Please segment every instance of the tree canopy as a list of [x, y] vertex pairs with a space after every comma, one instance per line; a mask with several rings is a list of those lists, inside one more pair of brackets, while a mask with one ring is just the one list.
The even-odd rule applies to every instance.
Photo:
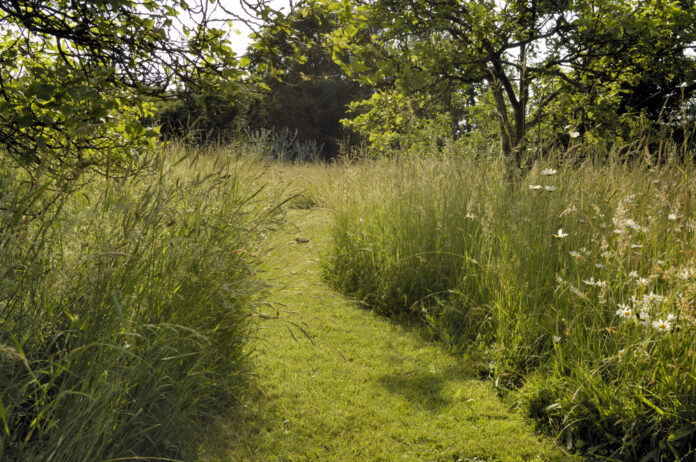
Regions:
[[[636, 2], [632, 0], [604, 0], [597, 2], [566, 0], [499, 1], [489, 0], [399, 0], [349, 1], [315, 0], [338, 15], [341, 28], [333, 37], [334, 56], [352, 76], [370, 82], [387, 84], [403, 95], [475, 91], [479, 102], [489, 93], [495, 108], [502, 151], [514, 167], [522, 167], [524, 147], [531, 129], [563, 112], [565, 123], [581, 133], [592, 127], [612, 128], [622, 115], [657, 117], [676, 112], [696, 90], [696, 27], [696, 9], [692, 0]], [[367, 33], [371, 36], [368, 43], [355, 41], [354, 37]]]
[[[162, 97], [175, 88], [213, 92], [235, 84], [244, 73], [229, 40], [230, 11], [223, 19], [213, 19], [216, 3], [203, 0], [193, 3], [182, 0], [102, 0], [91, 2], [77, 2], [69, 0], [11, 0], [0, 4], [0, 146], [26, 167], [40, 167], [45, 172], [58, 172], [67, 167], [115, 168], [129, 163], [158, 136], [156, 130], [143, 124], [149, 114], [153, 98]], [[263, 0], [253, 2], [241, 1], [262, 16], [272, 14]]]

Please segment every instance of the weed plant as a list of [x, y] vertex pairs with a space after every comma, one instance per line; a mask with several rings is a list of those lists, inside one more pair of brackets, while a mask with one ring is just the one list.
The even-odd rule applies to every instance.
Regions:
[[63, 461], [192, 459], [198, 430], [206, 420], [230, 411], [243, 389], [246, 375], [245, 359], [250, 317], [260, 287], [253, 280], [261, 233], [281, 218], [277, 193], [264, 187], [258, 169], [221, 151], [205, 157], [174, 149], [153, 159], [139, 174], [120, 179], [87, 176], [80, 188], [66, 195], [58, 179], [24, 181], [21, 173], [3, 170], [0, 186], [2, 228], [0, 236], [0, 461]]
[[508, 183], [502, 162], [457, 159], [442, 160], [374, 161], [357, 167], [362, 172], [335, 197], [336, 221], [331, 252], [325, 258], [324, 273], [334, 286], [384, 315], [419, 320], [454, 350], [480, 350], [489, 363], [489, 372], [501, 390], [515, 389], [528, 412], [545, 428], [555, 433], [563, 444], [606, 461], [690, 460], [696, 452], [696, 308], [696, 215], [696, 171], [692, 165], [667, 161], [653, 166], [649, 157], [628, 162], [609, 152], [594, 159], [590, 151], [583, 160], [558, 158], [533, 167], [520, 181]]

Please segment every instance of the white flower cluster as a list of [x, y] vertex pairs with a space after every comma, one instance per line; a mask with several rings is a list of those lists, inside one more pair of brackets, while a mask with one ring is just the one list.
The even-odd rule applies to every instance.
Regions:
[[631, 304], [619, 303], [616, 315], [623, 319], [629, 320], [633, 320], [647, 326], [651, 326], [660, 332], [667, 332], [672, 331], [677, 320], [676, 316], [672, 314], [668, 314], [665, 318], [658, 318], [653, 320], [651, 317], [651, 311], [653, 307], [661, 305], [664, 301], [665, 297], [653, 292], [651, 292], [639, 298], [635, 296], [631, 297]]
[[[528, 186], [530, 190], [535, 190], [539, 191], [542, 190], [550, 192], [556, 191], [558, 188], [552, 185], [531, 184]], [[544, 176], [552, 176], [557, 174], [559, 172], [555, 169], [551, 168], [546, 168], [539, 173]]]

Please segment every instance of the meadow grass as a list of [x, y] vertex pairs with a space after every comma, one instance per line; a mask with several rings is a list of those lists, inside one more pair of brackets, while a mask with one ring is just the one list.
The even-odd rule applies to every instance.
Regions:
[[27, 179], [21, 172], [4, 169], [0, 186], [1, 205], [0, 252], [0, 360], [0, 460], [15, 461], [171, 460], [192, 458], [204, 423], [237, 405], [248, 376], [246, 345], [250, 337], [249, 320], [262, 289], [255, 280], [254, 271], [259, 259], [261, 236], [281, 219], [281, 193], [263, 181], [259, 167], [227, 151], [196, 153], [173, 147], [146, 161], [138, 174], [118, 179], [84, 175], [81, 186], [67, 194], [60, 178]]
[[[535, 435], [528, 421], [510, 408], [514, 403], [501, 400], [490, 382], [478, 380], [476, 363], [463, 356], [449, 354], [440, 346], [423, 340], [416, 330], [404, 324], [396, 324], [363, 308], [329, 288], [321, 277], [320, 256], [331, 249], [330, 231], [333, 221], [332, 211], [322, 208], [289, 210], [284, 227], [269, 236], [270, 252], [262, 267], [265, 282], [269, 287], [269, 304], [263, 311], [266, 318], [259, 326], [254, 359], [257, 389], [246, 402], [243, 416], [221, 422], [221, 429], [211, 433], [201, 458], [210, 461], [456, 461], [546, 461], [577, 461], [548, 440]], [[276, 165], [267, 173], [274, 178], [298, 178], [297, 191], [311, 191], [315, 203], [325, 202], [332, 193], [332, 186], [357, 172], [353, 167], [317, 165]], [[317, 188], [304, 189], [308, 182]]]
[[488, 363], [487, 371], [502, 394], [512, 389], [531, 415], [566, 446], [605, 460], [671, 460], [692, 458], [696, 447], [695, 315], [696, 283], [694, 195], [696, 184], [694, 166], [673, 162], [651, 163], [649, 156], [639, 161], [621, 161], [616, 155], [594, 160], [589, 156], [583, 160], [558, 158], [536, 165], [518, 182], [507, 182], [503, 163], [489, 159], [404, 159], [366, 162], [353, 168], [352, 176], [325, 198], [336, 213], [332, 247], [324, 262], [324, 276], [336, 288], [390, 318], [416, 320], [453, 351], [476, 352]]

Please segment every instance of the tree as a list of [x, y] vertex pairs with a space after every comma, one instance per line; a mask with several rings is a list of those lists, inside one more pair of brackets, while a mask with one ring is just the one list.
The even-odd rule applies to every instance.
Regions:
[[[604, 0], [597, 2], [574, 0], [509, 0], [505, 2], [454, 0], [378, 0], [370, 2], [317, 0], [324, 6], [339, 13], [343, 26], [335, 38], [336, 56], [348, 72], [367, 81], [391, 81], [394, 86], [407, 93], [442, 91], [453, 86], [462, 90], [474, 86], [492, 94], [497, 114], [501, 147], [512, 171], [523, 166], [523, 155], [528, 133], [547, 117], [551, 108], [557, 109], [562, 96], [567, 103], [565, 110], [583, 109], [586, 122], [609, 122], [621, 111], [642, 109], [634, 94], [655, 76], [660, 82], [659, 101], [677, 94], [688, 97], [695, 91], [694, 56], [686, 53], [696, 45], [695, 10], [692, 0], [665, 2], [637, 2], [630, 0]], [[355, 44], [352, 37], [370, 31], [371, 39], [368, 45]]]
[[341, 124], [341, 119], [345, 117], [349, 103], [368, 97], [371, 90], [359, 82], [349, 79], [338, 64], [333, 62], [331, 45], [328, 41], [331, 33], [339, 27], [337, 15], [315, 5], [309, 4], [299, 7], [286, 16], [276, 18], [257, 33], [255, 42], [248, 55], [253, 76], [269, 89], [249, 115], [251, 124], [280, 130], [287, 129], [297, 133], [298, 141], [312, 141], [323, 145], [323, 158], [332, 158], [338, 154], [338, 141], [357, 141]]
[[[73, 176], [87, 168], [102, 169], [124, 167], [137, 159], [142, 150], [149, 148], [158, 137], [156, 129], [143, 125], [154, 98], [164, 97], [175, 87], [212, 91], [232, 85], [244, 74], [230, 46], [226, 31], [212, 17], [213, 3], [206, 0], [190, 5], [184, 0], [103, 0], [88, 2], [69, 0], [8, 0], [0, 4], [0, 147], [28, 170]], [[260, 0], [255, 4], [243, 2], [266, 16], [272, 11]]]

